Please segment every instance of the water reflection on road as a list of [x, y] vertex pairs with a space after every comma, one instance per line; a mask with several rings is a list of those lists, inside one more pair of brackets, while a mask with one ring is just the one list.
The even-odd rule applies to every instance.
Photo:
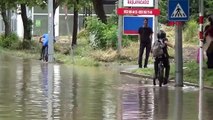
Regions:
[[0, 55], [0, 120], [213, 120], [213, 92], [209, 90], [202, 91], [202, 94], [199, 98], [199, 90], [194, 87], [190, 87], [176, 88], [172, 85], [163, 87], [153, 86], [151, 81], [147, 80], [140, 80], [143, 78], [135, 78], [119, 74], [119, 70], [118, 67], [98, 67], [96, 68], [88, 67], [70, 66], [55, 64], [40, 63], [39, 61], [26, 59], [12, 58], [4, 55]]
[[[125, 120], [213, 120], [212, 110], [213, 106], [213, 95], [211, 90], [199, 90], [198, 88], [190, 86], [184, 86], [183, 88], [173, 87], [174, 85], [165, 86], [161, 88], [157, 86], [152, 86], [152, 81], [142, 81], [139, 79], [133, 82], [129, 79], [134, 79], [131, 77], [123, 83], [122, 92], [122, 119]], [[125, 76], [125, 80], [129, 77]]]

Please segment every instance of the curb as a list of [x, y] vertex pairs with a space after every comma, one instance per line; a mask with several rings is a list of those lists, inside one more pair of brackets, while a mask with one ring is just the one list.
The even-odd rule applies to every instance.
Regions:
[[[139, 74], [127, 72], [128, 71], [121, 71], [120, 74], [127, 75], [135, 77], [140, 77], [144, 78], [153, 79], [153, 77], [146, 75]], [[185, 85], [190, 86], [199, 87], [199, 85], [194, 83], [184, 82], [182, 83]], [[204, 85], [204, 89], [206, 89], [213, 90], [213, 87], [205, 86]], [[175, 82], [174, 78], [170, 78], [169, 80], [171, 80], [168, 82], [173, 82], [174, 83]]]
[[145, 75], [132, 73], [125, 71], [121, 71], [120, 74], [129, 75], [130, 76], [137, 77], [141, 77], [145, 78], [152, 79], [153, 77]]

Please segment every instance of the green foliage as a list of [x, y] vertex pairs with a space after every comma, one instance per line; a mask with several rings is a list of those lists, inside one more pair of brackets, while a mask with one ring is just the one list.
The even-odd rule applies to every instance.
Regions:
[[[117, 47], [117, 16], [113, 15], [112, 16], [108, 18], [108, 23], [106, 24], [102, 23], [97, 17], [88, 17], [87, 20], [86, 25], [86, 30], [89, 31], [90, 35], [90, 45], [95, 48], [99, 48], [103, 49], [110, 48], [116, 49]], [[128, 39], [124, 39], [126, 40], [121, 42], [124, 47], [128, 45], [129, 44]], [[128, 37], [123, 37], [126, 38]]]
[[75, 57], [74, 64], [76, 65], [89, 66], [100, 66], [100, 63], [99, 63], [92, 58], [88, 57], [83, 57], [77, 56], [79, 57]]
[[167, 9], [168, 5], [168, 1], [166, 0], [160, 0], [159, 3], [160, 14], [161, 14], [159, 17], [159, 22], [162, 23], [166, 23], [168, 18], [167, 13], [168, 15], [168, 10]]
[[197, 0], [191, 0], [189, 1], [190, 5], [190, 19], [197, 20], [198, 20], [198, 19], [199, 13], [198, 15], [199, 11], [199, 5]]
[[0, 11], [12, 9], [16, 8], [17, 4], [12, 0], [1, 0], [0, 5]]
[[79, 65], [84, 66], [98, 66], [101, 64], [93, 59], [93, 58], [81, 56], [75, 55], [74, 57], [72, 56], [62, 54], [58, 53], [55, 54], [56, 61], [60, 63], [71, 64]]
[[198, 41], [197, 38], [198, 40], [198, 23], [196, 21], [192, 20], [191, 19], [188, 23], [187, 21], [184, 31], [184, 40], [185, 42], [194, 43]]
[[[161, 12], [161, 16], [160, 14], [159, 18], [160, 23], [166, 23], [168, 20], [168, 0], [160, 0], [159, 3], [159, 8]], [[189, 0], [190, 12], [190, 19], [197, 20], [198, 20], [199, 12], [199, 5], [198, 0]], [[213, 1], [211, 0], [204, 0], [204, 16], [206, 16], [213, 13], [213, 9], [212, 4], [213, 6]]]
[[137, 42], [138, 41], [138, 37], [136, 34], [135, 36], [129, 35], [130, 36], [126, 35], [123, 35], [122, 38], [122, 46], [125, 47], [129, 46], [131, 42], [134, 42], [132, 41]]
[[115, 10], [111, 15], [110, 18], [109, 16], [107, 22], [108, 20], [108, 24], [115, 25], [119, 24], [118, 23], [118, 16]]
[[206, 15], [213, 14], [213, 7], [212, 7], [213, 5], [213, 1], [211, 0], [204, 0], [204, 14]]
[[106, 40], [106, 45], [104, 45], [108, 48], [117, 48], [117, 44], [116, 46], [117, 40], [117, 33], [116, 35], [117, 26], [115, 25], [110, 25], [106, 26], [106, 27], [103, 32], [104, 34], [103, 35], [103, 39]]
[[30, 7], [37, 6], [37, 5], [41, 5], [41, 6], [45, 4], [46, 1], [44, 0], [16, 0], [16, 4], [24, 4]]
[[[199, 73], [198, 68], [199, 70], [199, 64], [194, 60], [195, 61], [191, 61], [186, 63], [184, 63], [185, 70], [184, 68], [184, 81], [185, 81], [198, 84]], [[211, 86], [213, 86], [213, 82], [212, 80], [213, 78], [212, 73], [213, 75], [213, 71], [212, 69], [208, 69], [205, 63], [204, 65], [204, 85]], [[206, 62], [205, 60], [204, 63]]]
[[87, 30], [85, 29], [83, 29], [77, 33], [79, 34], [77, 35], [78, 39], [83, 39], [89, 36], [89, 34]]
[[14, 34], [10, 34], [8, 37], [2, 36], [0, 36], [0, 46], [4, 47], [5, 48], [10, 48], [15, 49], [16, 47], [19, 43], [19, 39], [17, 35], [13, 33]]
[[87, 27], [86, 25], [86, 29], [90, 32], [90, 45], [95, 48], [102, 48], [106, 47], [106, 40], [103, 39], [104, 31], [106, 27], [106, 24], [102, 23], [97, 17], [88, 17], [86, 23]]

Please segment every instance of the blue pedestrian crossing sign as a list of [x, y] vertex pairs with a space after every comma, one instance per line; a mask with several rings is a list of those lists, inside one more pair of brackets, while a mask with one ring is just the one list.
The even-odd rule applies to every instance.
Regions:
[[170, 21], [188, 21], [189, 17], [189, 0], [169, 0], [168, 13], [169, 22]]

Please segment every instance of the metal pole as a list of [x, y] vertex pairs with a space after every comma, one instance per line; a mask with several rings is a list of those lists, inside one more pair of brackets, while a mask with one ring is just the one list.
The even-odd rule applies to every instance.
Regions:
[[[117, 53], [120, 55], [122, 47], [122, 27], [123, 21], [122, 20], [123, 16], [121, 15], [119, 15], [118, 20], [118, 46]], [[122, 8], [123, 4], [122, 6], [123, 2], [122, 4], [123, 0], [119, 0], [118, 3], [118, 8]]]
[[202, 49], [203, 43], [203, 25], [204, 21], [203, 12], [204, 14], [203, 9], [204, 9], [203, 6], [203, 0], [199, 0], [200, 4], [199, 2], [199, 22], [200, 26], [199, 33], [199, 40], [200, 38], [199, 47], [200, 45], [199, 54], [200, 54], [199, 57], [199, 85], [200, 89], [203, 89], [203, 47]]
[[[152, 42], [153, 44], [156, 39], [157, 41], [157, 37], [158, 27], [158, 16], [153, 17], [155, 18], [155, 22], [154, 31], [154, 35], [153, 33], [154, 37], [152, 38], [154, 38], [153, 42]], [[158, 4], [159, 0], [155, 0], [155, 9], [158, 9]]]
[[184, 86], [183, 85], [183, 63], [182, 48], [182, 23], [180, 22], [176, 22], [175, 31], [175, 62], [176, 60], [175, 64], [176, 76], [175, 82], [175, 86], [180, 87]]
[[53, 21], [54, 17], [53, 19], [53, 0], [48, 0], [48, 40], [49, 38], [48, 43], [48, 62], [53, 62], [53, 55], [54, 51], [53, 46], [53, 23], [54, 25]]
[[200, 89], [199, 92], [199, 109], [198, 120], [203, 120], [203, 95], [204, 97], [203, 93], [203, 89]]

